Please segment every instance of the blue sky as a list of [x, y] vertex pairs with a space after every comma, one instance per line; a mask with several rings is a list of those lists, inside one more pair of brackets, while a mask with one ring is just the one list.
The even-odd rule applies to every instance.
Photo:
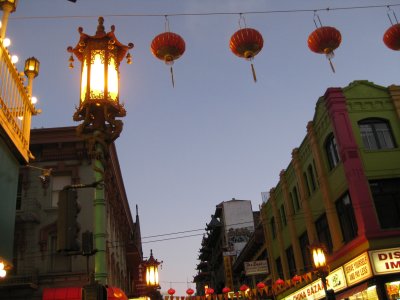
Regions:
[[[163, 292], [172, 286], [182, 296], [194, 274], [202, 235], [149, 243], [148, 236], [205, 228], [217, 204], [232, 198], [251, 200], [255, 211], [261, 202], [260, 193], [274, 187], [279, 179], [279, 172], [290, 163], [292, 149], [300, 144], [306, 133], [306, 124], [313, 116], [316, 101], [328, 87], [346, 86], [354, 80], [366, 79], [380, 85], [396, 84], [400, 75], [400, 54], [386, 48], [382, 41], [383, 34], [390, 25], [385, 8], [320, 11], [319, 15], [323, 24], [336, 27], [342, 34], [342, 42], [333, 61], [337, 72], [333, 74], [324, 56], [313, 53], [307, 48], [307, 37], [315, 29], [312, 12], [253, 14], [244, 14], [247, 26], [257, 29], [264, 36], [264, 47], [254, 60], [258, 82], [253, 82], [249, 63], [233, 55], [229, 49], [229, 39], [238, 28], [239, 13], [281, 10], [311, 9], [391, 4], [400, 3], [394, 0], [306, 0], [302, 1], [290, 0], [167, 0], [78, 0], [75, 4], [64, 0], [20, 1], [16, 12], [11, 15], [7, 32], [13, 43], [8, 50], [21, 58], [17, 66], [22, 72], [24, 59], [34, 56], [41, 61], [40, 75], [34, 81], [33, 94], [39, 98], [38, 108], [44, 110], [41, 115], [34, 117], [32, 128], [78, 125], [71, 120], [75, 108], [79, 101], [79, 67], [77, 61], [73, 70], [69, 69], [67, 47], [76, 45], [79, 38], [77, 29], [80, 25], [88, 35], [95, 34], [98, 16], [104, 16], [106, 31], [115, 24], [117, 38], [124, 44], [133, 42], [133, 65], [121, 64], [120, 98], [127, 110], [122, 134], [116, 143], [126, 189], [133, 215], [135, 206], [139, 205], [144, 254], [148, 256], [152, 248], [156, 258], [164, 261], [160, 277]], [[212, 13], [217, 12], [236, 14], [169, 17], [170, 30], [185, 38], [187, 52], [174, 64], [175, 88], [172, 87], [168, 68], [150, 53], [150, 43], [155, 36], [164, 31], [164, 16], [179, 13]], [[160, 14], [160, 17], [130, 16], [134, 14]], [[205, 231], [194, 231], [187, 234], [201, 234]], [[400, 6], [392, 9], [400, 15]]]

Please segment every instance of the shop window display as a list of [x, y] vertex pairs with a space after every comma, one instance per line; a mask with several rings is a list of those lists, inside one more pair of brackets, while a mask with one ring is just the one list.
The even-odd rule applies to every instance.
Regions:
[[388, 299], [400, 299], [400, 291], [399, 293], [400, 287], [400, 281], [393, 281], [395, 282], [390, 282], [385, 284], [385, 286], [387, 294]]
[[[372, 286], [368, 288], [367, 289], [353, 295], [348, 298], [350, 300], [379, 300], [376, 290], [376, 286]], [[395, 299], [394, 297], [393, 299]]]

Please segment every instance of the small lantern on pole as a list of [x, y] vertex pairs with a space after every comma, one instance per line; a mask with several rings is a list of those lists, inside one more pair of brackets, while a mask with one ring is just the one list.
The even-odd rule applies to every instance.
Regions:
[[327, 289], [327, 285], [326, 278], [329, 273], [329, 265], [327, 264], [326, 253], [326, 248], [324, 245], [320, 244], [314, 244], [310, 246], [310, 249], [313, 261], [313, 264], [316, 271], [317, 276], [320, 277], [322, 282], [325, 293], [327, 299], [331, 299], [333, 293], [334, 295], [334, 291], [330, 289], [330, 290]]
[[8, 23], [8, 21], [10, 13], [14, 12], [15, 11], [18, 4], [18, 0], [0, 0], [0, 8], [3, 12], [3, 14], [1, 22], [0, 34], [0, 38], [3, 39], [5, 38], [6, 31]]
[[40, 63], [35, 57], [31, 57], [25, 60], [24, 72], [28, 79], [28, 93], [31, 98], [32, 95], [32, 91], [33, 79], [38, 76], [39, 72]]

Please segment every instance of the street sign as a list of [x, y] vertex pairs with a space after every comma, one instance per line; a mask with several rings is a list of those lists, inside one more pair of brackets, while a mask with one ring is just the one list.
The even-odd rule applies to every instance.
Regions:
[[267, 260], [258, 260], [256, 261], [244, 262], [245, 271], [246, 275], [250, 275], [265, 274], [269, 273], [269, 269]]

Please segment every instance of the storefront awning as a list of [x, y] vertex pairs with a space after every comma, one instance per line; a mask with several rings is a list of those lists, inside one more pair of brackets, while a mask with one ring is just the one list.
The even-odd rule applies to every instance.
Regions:
[[367, 282], [364, 283], [359, 285], [352, 288], [346, 290], [335, 295], [335, 298], [339, 300], [348, 298], [353, 295], [363, 291], [367, 289], [368, 287], [368, 286]]
[[[63, 287], [61, 288], [44, 288], [43, 293], [42, 300], [82, 300], [82, 287]], [[107, 289], [107, 300], [128, 300], [128, 298], [122, 290], [116, 287], [112, 287], [108, 286]]]
[[45, 300], [81, 300], [82, 298], [82, 288], [80, 287], [65, 287], [61, 288], [44, 288], [43, 291], [43, 295], [42, 299]]

